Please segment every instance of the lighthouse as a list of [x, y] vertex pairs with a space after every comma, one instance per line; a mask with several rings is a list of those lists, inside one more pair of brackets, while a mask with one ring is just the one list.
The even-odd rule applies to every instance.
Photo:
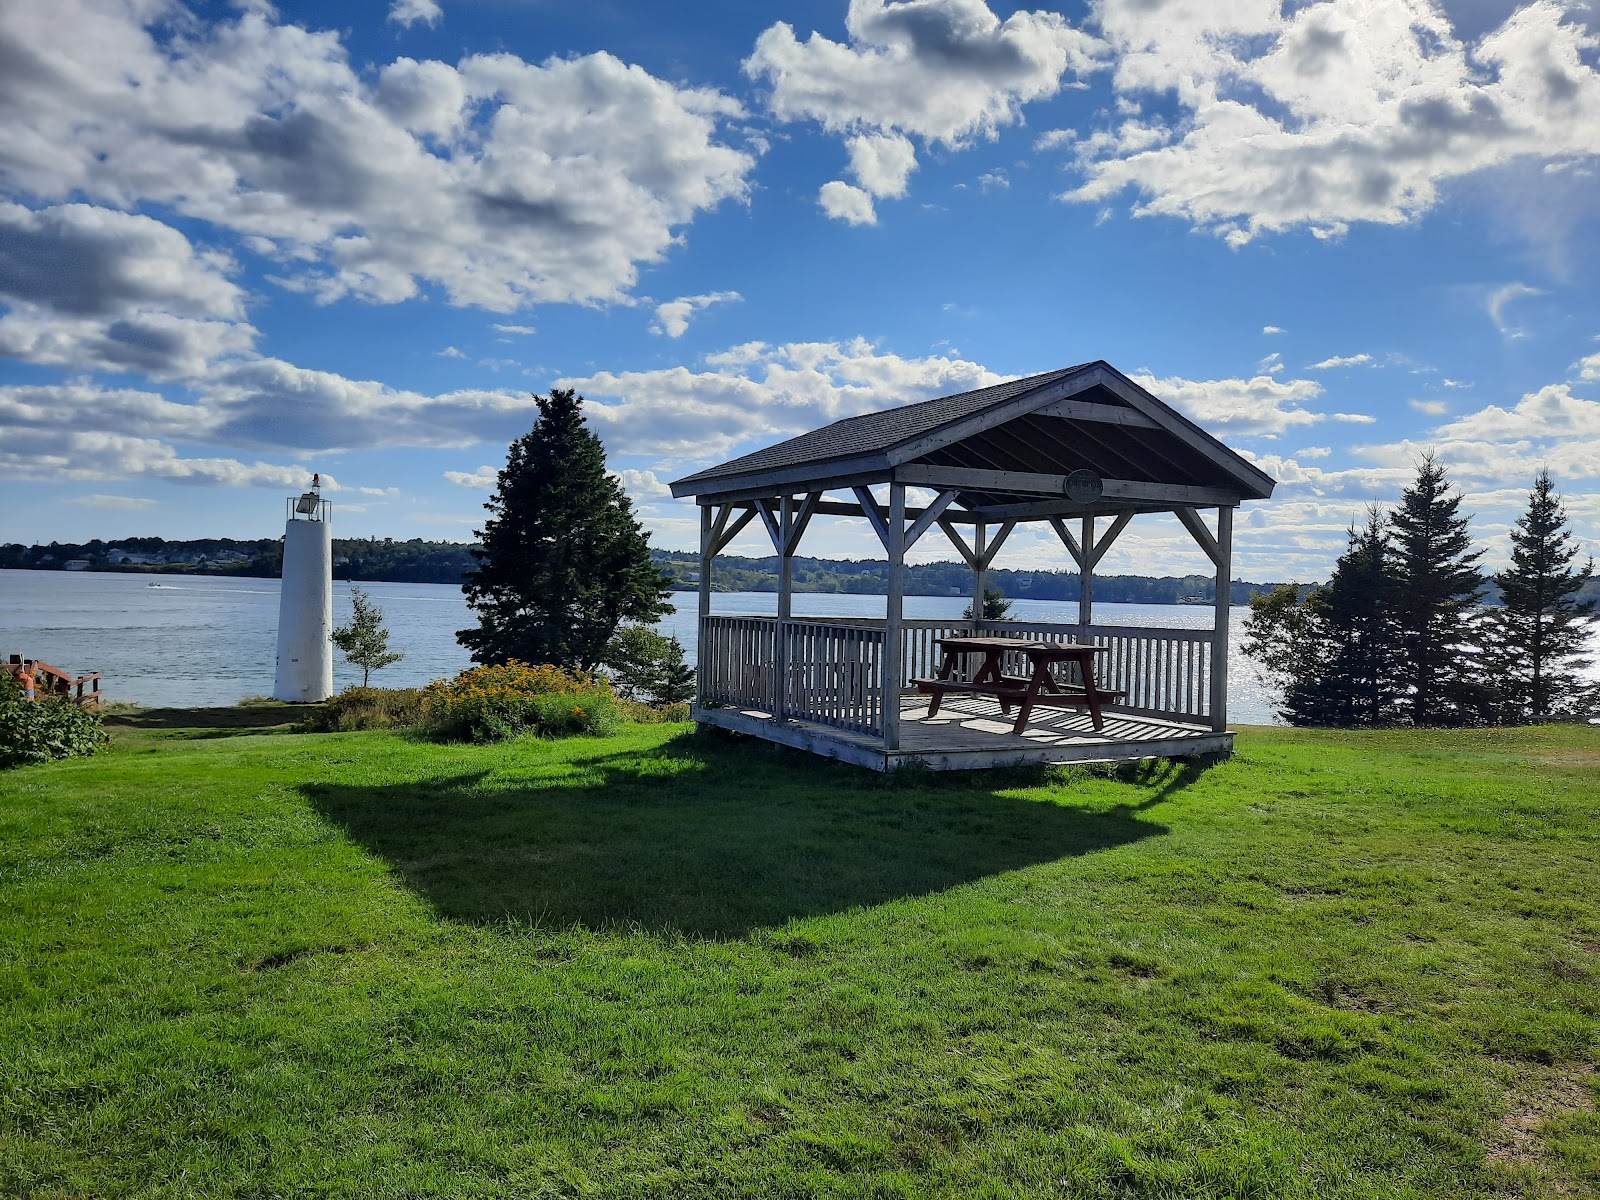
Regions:
[[331, 546], [331, 504], [320, 496], [320, 476], [314, 474], [310, 490], [297, 497], [288, 498], [284, 540], [274, 698], [294, 702], [320, 702], [333, 694]]

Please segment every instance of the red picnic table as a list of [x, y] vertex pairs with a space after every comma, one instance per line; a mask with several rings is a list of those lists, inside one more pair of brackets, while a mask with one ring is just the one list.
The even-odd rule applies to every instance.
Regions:
[[[1106, 648], [1090, 645], [978, 636], [957, 636], [936, 640], [944, 655], [937, 678], [912, 680], [919, 693], [931, 696], [928, 717], [935, 716], [945, 693], [988, 694], [998, 698], [1003, 713], [1009, 714], [1011, 703], [1021, 706], [1012, 732], [1021, 734], [1035, 706], [1087, 708], [1095, 730], [1103, 730], [1102, 704], [1126, 693], [1099, 688], [1095, 680], [1094, 658]], [[1002, 662], [1006, 652], [1020, 652], [1028, 658], [1032, 668], [1029, 676], [1005, 675]], [[983, 662], [968, 681], [954, 678], [959, 659], [966, 654], [983, 654]], [[1077, 663], [1079, 681], [1063, 687], [1051, 669], [1057, 663]]]

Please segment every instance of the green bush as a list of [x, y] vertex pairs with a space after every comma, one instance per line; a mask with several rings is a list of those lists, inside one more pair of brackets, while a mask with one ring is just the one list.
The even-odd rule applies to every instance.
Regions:
[[618, 713], [623, 720], [645, 725], [688, 722], [691, 718], [691, 705], [686, 701], [662, 705], [653, 705], [640, 701], [618, 698], [617, 703]]
[[619, 628], [607, 646], [605, 664], [610, 670], [618, 690], [627, 698], [657, 706], [668, 706], [689, 701], [695, 693], [696, 671], [686, 662], [683, 648], [676, 638], [670, 638], [647, 626], [626, 625]]
[[383, 688], [351, 686], [332, 697], [310, 713], [298, 728], [305, 732], [339, 732], [410, 727], [423, 722], [423, 690], [419, 688]]
[[502, 741], [528, 733], [554, 737], [576, 734], [602, 735], [614, 731], [621, 719], [615, 695], [605, 678], [550, 665], [531, 666], [514, 660], [503, 664], [475, 667], [460, 673], [455, 679], [436, 681], [423, 690], [423, 715], [428, 734], [441, 740], [480, 742]]
[[51, 697], [34, 701], [27, 700], [21, 689], [9, 675], [0, 675], [0, 768], [45, 762], [69, 757], [93, 755], [108, 739], [102, 728], [100, 713], [62, 697]]

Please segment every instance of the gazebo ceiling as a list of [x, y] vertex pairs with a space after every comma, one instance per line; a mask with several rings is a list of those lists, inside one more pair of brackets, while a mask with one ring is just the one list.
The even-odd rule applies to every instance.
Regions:
[[[1274, 480], [1103, 361], [1093, 362], [919, 403], [848, 418], [678, 480], [671, 485], [674, 496], [694, 496], [704, 503], [895, 482], [957, 492], [962, 507], [1000, 517], [1022, 517], [1091, 508], [1101, 511], [1167, 509], [1177, 505], [1229, 505], [1271, 495]], [[1065, 484], [1069, 476], [1098, 494], [1091, 500]]]

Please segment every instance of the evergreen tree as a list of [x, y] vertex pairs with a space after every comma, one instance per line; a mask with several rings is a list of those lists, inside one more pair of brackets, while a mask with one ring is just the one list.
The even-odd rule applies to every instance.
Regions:
[[1389, 555], [1380, 510], [1372, 505], [1365, 527], [1349, 529], [1347, 552], [1337, 561], [1328, 585], [1310, 594], [1306, 601], [1319, 644], [1307, 656], [1308, 665], [1315, 663], [1315, 673], [1306, 672], [1285, 693], [1285, 715], [1293, 724], [1350, 727], [1376, 726], [1391, 723], [1395, 715], [1396, 642], [1389, 572]]
[[1350, 528], [1348, 551], [1338, 559], [1329, 583], [1302, 596], [1297, 585], [1286, 585], [1252, 598], [1243, 651], [1257, 660], [1284, 690], [1280, 714], [1292, 724], [1350, 727], [1388, 724], [1394, 719], [1394, 630], [1390, 607], [1388, 554], [1381, 515], [1373, 505], [1364, 528]]
[[1500, 713], [1506, 721], [1541, 721], [1570, 712], [1574, 702], [1592, 695], [1592, 688], [1584, 684], [1578, 674], [1590, 664], [1579, 657], [1596, 607], [1592, 602], [1580, 603], [1575, 597], [1593, 574], [1593, 560], [1577, 571], [1572, 565], [1580, 550], [1569, 529], [1567, 516], [1547, 470], [1538, 472], [1526, 511], [1510, 533], [1513, 545], [1511, 567], [1495, 576], [1505, 606], [1492, 616], [1497, 676], [1501, 680]]
[[472, 553], [477, 564], [463, 583], [467, 601], [480, 623], [456, 634], [476, 662], [490, 664], [513, 659], [593, 670], [604, 658], [606, 646], [624, 619], [652, 624], [668, 612], [666, 579], [652, 562], [647, 539], [619, 482], [606, 473], [602, 442], [587, 426], [581, 411], [582, 399], [571, 390], [553, 390], [548, 397], [535, 397], [540, 416], [530, 432], [511, 444], [506, 467], [499, 472], [496, 491], [484, 506], [491, 514]]
[[371, 671], [380, 669], [403, 659], [404, 653], [388, 650], [389, 633], [385, 625], [382, 610], [370, 602], [370, 597], [359, 588], [351, 588], [352, 618], [348, 624], [335, 628], [331, 635], [332, 644], [345, 654], [347, 661], [363, 669], [363, 688], [368, 686]]
[[1451, 487], [1445, 469], [1429, 451], [1419, 463], [1416, 481], [1402, 493], [1399, 505], [1390, 517], [1391, 575], [1393, 582], [1393, 613], [1398, 637], [1396, 681], [1415, 725], [1461, 725], [1485, 714], [1489, 703], [1481, 652], [1476, 644], [1480, 633], [1476, 607], [1484, 592], [1485, 577], [1477, 566], [1482, 550], [1472, 550], [1467, 517], [1459, 512], [1462, 496]]
[[[981, 619], [987, 621], [997, 621], [1010, 619], [1007, 615], [1013, 602], [1004, 596], [1003, 592], [997, 588], [984, 587], [983, 596], [983, 615]], [[974, 619], [974, 605], [969, 603], [961, 619], [970, 621]]]
[[608, 645], [605, 662], [618, 687], [633, 699], [659, 706], [683, 702], [694, 698], [696, 670], [686, 662], [684, 650], [679, 640], [642, 625], [623, 625]]

